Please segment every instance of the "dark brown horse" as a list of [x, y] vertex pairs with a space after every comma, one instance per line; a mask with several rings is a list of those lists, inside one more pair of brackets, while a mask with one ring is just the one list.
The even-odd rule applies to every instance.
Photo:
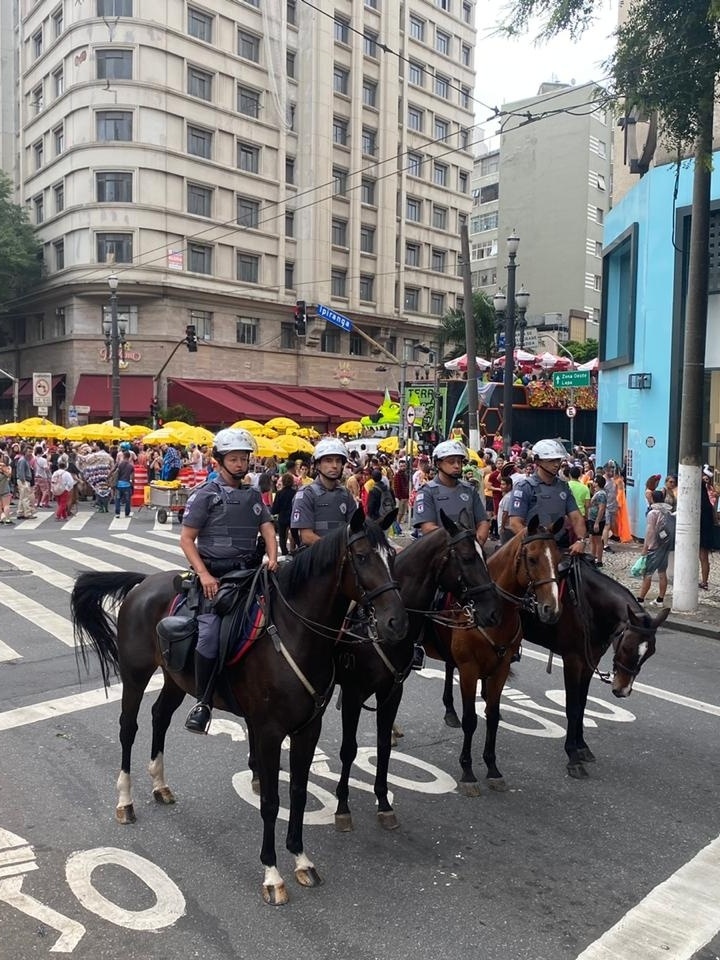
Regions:
[[[472, 762], [472, 744], [477, 725], [476, 701], [478, 681], [482, 680], [483, 693], [486, 703], [486, 736], [483, 756], [487, 769], [488, 786], [499, 791], [507, 787], [496, 764], [495, 747], [500, 714], [500, 698], [510, 670], [511, 659], [518, 649], [522, 638], [521, 609], [531, 610], [534, 617], [546, 624], [556, 623], [562, 613], [557, 568], [560, 556], [554, 536], [564, 521], [557, 521], [552, 530], [545, 530], [534, 517], [524, 534], [519, 534], [493, 554], [488, 563], [490, 574], [503, 601], [499, 625], [465, 630], [442, 625], [435, 626], [436, 639], [426, 638], [424, 644], [427, 654], [446, 663], [446, 680], [443, 700], [446, 708], [445, 721], [449, 726], [463, 726], [463, 744], [459, 760], [462, 772], [459, 788], [466, 796], [477, 796], [480, 791]], [[452, 696], [453, 674], [455, 666], [459, 672], [462, 703], [462, 725], [454, 709]]]
[[[377, 760], [374, 788], [378, 806], [377, 813], [380, 824], [388, 830], [398, 826], [395, 813], [388, 799], [387, 775], [391, 748], [391, 733], [413, 657], [414, 643], [419, 636], [428, 617], [459, 626], [490, 625], [499, 621], [500, 602], [493, 585], [469, 515], [463, 510], [457, 525], [440, 511], [442, 527], [424, 536], [399, 553], [393, 568], [409, 615], [410, 625], [405, 641], [391, 649], [346, 637], [339, 642], [336, 653], [337, 679], [341, 687], [342, 723], [343, 738], [340, 754], [343, 769], [336, 790], [338, 802], [335, 817], [336, 829], [343, 831], [352, 830], [352, 818], [348, 802], [350, 770], [357, 754], [357, 728], [364, 702], [374, 694], [376, 701]], [[432, 608], [438, 587], [455, 599], [452, 606], [440, 611]]]
[[[279, 807], [278, 785], [281, 743], [290, 736], [290, 812], [286, 846], [295, 857], [295, 876], [300, 885], [315, 886], [321, 879], [303, 847], [303, 823], [309, 771], [320, 732], [322, 716], [335, 682], [333, 654], [337, 636], [350, 600], [367, 609], [367, 616], [389, 651], [404, 640], [409, 622], [389, 565], [392, 550], [380, 525], [366, 522], [360, 507], [346, 527], [337, 529], [282, 566], [268, 597], [266, 629], [238, 666], [225, 668], [213, 705], [245, 717], [259, 775], [263, 829], [261, 860], [264, 866], [263, 898], [271, 905], [287, 902], [287, 890], [276, 865], [275, 828]], [[166, 613], [174, 594], [174, 574], [88, 573], [79, 576], [71, 596], [72, 617], [83, 660], [87, 663], [88, 646], [98, 656], [106, 686], [112, 669], [119, 673], [123, 686], [120, 728], [122, 759], [116, 815], [121, 824], [135, 821], [130, 779], [131, 755], [141, 698], [156, 668], [162, 668], [165, 682], [152, 709], [153, 729], [150, 770], [154, 798], [161, 803], [174, 803], [174, 796], [165, 781], [163, 755], [166, 732], [172, 716], [187, 693], [195, 694], [192, 670], [171, 673], [161, 660], [155, 626]], [[108, 597], [121, 602], [116, 625], [103, 606]]]
[[563, 657], [567, 726], [565, 748], [568, 758], [567, 770], [571, 777], [581, 779], [588, 776], [585, 764], [596, 761], [584, 738], [584, 715], [590, 682], [602, 657], [611, 645], [614, 651], [612, 675], [598, 675], [611, 684], [614, 696], [624, 698], [631, 694], [634, 680], [644, 663], [655, 653], [657, 629], [662, 625], [671, 610], [667, 606], [654, 618], [636, 600], [628, 589], [597, 569], [589, 557], [575, 557], [572, 562], [565, 588], [562, 616], [556, 625], [540, 624], [530, 616], [522, 615], [525, 638]]

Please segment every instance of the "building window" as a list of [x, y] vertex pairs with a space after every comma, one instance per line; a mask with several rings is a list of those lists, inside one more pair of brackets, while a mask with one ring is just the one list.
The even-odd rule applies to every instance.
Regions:
[[57, 98], [63, 94], [64, 90], [64, 70], [61, 68], [54, 73], [53, 74], [53, 83], [54, 97]]
[[53, 130], [53, 139], [55, 156], [59, 156], [64, 151], [64, 129], [62, 125]]
[[596, 181], [596, 185], [599, 190], [606, 191], [606, 183], [605, 176], [599, 173], [598, 172], [595, 176]]
[[188, 126], [187, 131], [188, 148], [188, 153], [200, 157], [210, 159], [212, 155], [212, 142], [213, 136], [211, 132], [194, 127]]
[[372, 107], [376, 107], [377, 95], [377, 84], [370, 79], [364, 78], [362, 91], [363, 103], [365, 106]]
[[422, 201], [416, 198], [408, 197], [406, 203], [406, 220], [414, 222], [421, 222], [422, 210]]
[[96, 202], [130, 203], [133, 199], [133, 174], [128, 172], [96, 172]]
[[450, 85], [450, 79], [436, 73], [435, 77], [434, 90], [436, 95], [445, 99], [449, 99]]
[[280, 350], [294, 350], [298, 345], [298, 341], [293, 322], [281, 322], [280, 343]]
[[295, 25], [296, 23], [296, 0], [287, 0], [286, 6], [287, 14], [287, 20], [288, 24]]
[[56, 214], [61, 213], [64, 209], [64, 183], [60, 183], [53, 188], [54, 200], [54, 209]]
[[97, 140], [102, 141], [132, 141], [132, 126], [133, 116], [130, 111], [99, 111], [96, 115]]
[[419, 310], [420, 292], [418, 288], [405, 287], [404, 306], [405, 311], [418, 312]]
[[462, 17], [465, 23], [469, 24], [473, 24], [473, 5], [468, 2], [463, 2], [462, 7]]
[[237, 95], [238, 105], [238, 112], [256, 119], [259, 118], [260, 108], [260, 96], [259, 92], [248, 88], [238, 87]]
[[450, 125], [448, 121], [440, 118], [436, 117], [434, 123], [434, 138], [439, 141], [443, 141], [446, 140], [449, 134]]
[[293, 102], [289, 102], [287, 105], [286, 116], [286, 120], [289, 130], [294, 131], [295, 129], [295, 122], [296, 104]]
[[601, 241], [594, 241], [594, 253], [596, 257], [602, 257], [603, 251], [603, 246]]
[[348, 142], [348, 122], [346, 119], [338, 117], [333, 117], [333, 143], [340, 145], [347, 146]]
[[333, 193], [337, 196], [344, 196], [347, 192], [347, 187], [348, 171], [342, 168], [333, 167], [332, 173], [333, 181]]
[[423, 158], [422, 154], [414, 153], [408, 153], [407, 156], [408, 163], [407, 168], [408, 174], [417, 177], [421, 177], [422, 175]]
[[132, 17], [132, 0], [97, 0], [97, 16], [101, 18], [128, 17]]
[[210, 14], [188, 6], [188, 33], [192, 36], [208, 43], [212, 43], [212, 36], [213, 18]]
[[638, 224], [634, 223], [607, 248], [603, 260], [602, 321], [600, 327], [600, 359], [615, 367], [632, 363], [634, 358], [637, 286], [637, 252]]
[[32, 36], [32, 44], [33, 58], [36, 59], [42, 54], [43, 48], [43, 39], [42, 28]]
[[377, 47], [378, 35], [377, 33], [366, 28], [364, 31], [363, 52], [367, 57], [377, 58]]
[[[65, 307], [57, 307], [55, 311], [55, 319], [53, 337], [62, 337], [66, 336], [66, 324]], [[64, 250], [62, 253], [63, 266], [64, 264]], [[57, 241], [62, 246], [64, 246], [63, 241]], [[57, 267], [57, 269], [62, 269], [62, 267]], [[56, 260], [56, 267], [57, 265], [57, 258]]]
[[367, 127], [362, 127], [362, 155], [375, 156], [377, 151], [377, 131]]
[[461, 51], [461, 60], [463, 66], [472, 67], [472, 47], [466, 44], [462, 44]]
[[602, 289], [602, 276], [598, 275], [594, 275], [593, 280], [593, 290], [600, 292]]
[[284, 283], [285, 289], [292, 290], [295, 286], [294, 274], [295, 264], [291, 261], [285, 261], [284, 270]]
[[601, 208], [596, 208], [595, 213], [595, 219], [598, 224], [604, 224], [604, 210]]
[[349, 81], [350, 75], [349, 70], [335, 64], [333, 74], [333, 89], [335, 93], [347, 95], [349, 91]]
[[258, 284], [259, 280], [260, 256], [238, 252], [237, 257], [237, 279], [241, 282]]
[[418, 86], [424, 86], [425, 76], [424, 66], [418, 62], [410, 61], [408, 69], [408, 79], [409, 83]]
[[433, 182], [439, 186], [446, 187], [448, 183], [448, 169], [447, 165], [435, 162], [433, 169]]
[[187, 91], [190, 96], [194, 96], [209, 102], [212, 100], [212, 74], [209, 73], [196, 67], [189, 66], [187, 73]]
[[341, 219], [333, 218], [331, 222], [331, 241], [334, 246], [347, 247], [347, 221]]
[[294, 212], [290, 211], [286, 211], [285, 216], [285, 236], [288, 238], [292, 238], [295, 236], [294, 225]]
[[[117, 321], [125, 326], [126, 333], [136, 335], [139, 329], [138, 320], [139, 311], [137, 305], [131, 305], [119, 303], [117, 307]], [[107, 304], [102, 306], [101, 315], [101, 330], [110, 325], [112, 318], [111, 306]]]
[[211, 246], [199, 243], [188, 243], [188, 271], [210, 275], [212, 272], [212, 255], [213, 251]]
[[236, 342], [240, 344], [249, 345], [256, 345], [258, 342], [259, 318], [238, 317], [236, 321]]
[[285, 164], [285, 182], [289, 185], [294, 185], [295, 181], [295, 157], [286, 157]]
[[97, 263], [132, 263], [132, 234], [118, 233], [100, 233], [96, 235], [97, 247]]
[[296, 73], [296, 56], [295, 52], [288, 50], [286, 53], [286, 71], [288, 78], [295, 79]]
[[35, 223], [40, 225], [44, 220], [44, 196], [41, 194], [34, 199], [33, 203], [34, 207]]
[[255, 200], [239, 196], [237, 199], [237, 221], [239, 225], [246, 227], [255, 229], [259, 228], [259, 220], [260, 202]]
[[470, 109], [471, 92], [469, 87], [462, 86], [460, 90], [460, 97], [459, 95], [460, 106], [465, 109]]
[[52, 14], [53, 34], [56, 39], [60, 37], [64, 29], [64, 15], [62, 7], [61, 7]]
[[433, 227], [437, 229], [447, 230], [448, 214], [447, 208], [434, 205], [432, 215]]
[[187, 209], [189, 214], [207, 217], [212, 217], [212, 205], [213, 191], [210, 187], [189, 183], [187, 185]]
[[479, 200], [481, 205], [490, 202], [497, 201], [499, 197], [499, 183], [495, 183], [487, 185], [480, 188]]
[[444, 11], [449, 12], [450, 10], [450, 0], [435, 0], [435, 6]]
[[254, 145], [238, 142], [237, 145], [237, 164], [238, 168], [246, 172], [257, 174], [260, 172], [260, 148]]
[[499, 153], [495, 153], [490, 156], [482, 159], [480, 165], [480, 175], [484, 177], [498, 172], [499, 168]]
[[38, 114], [43, 110], [44, 106], [43, 88], [41, 84], [32, 91], [31, 96], [31, 106], [32, 106], [34, 115]]
[[378, 0], [364, 0], [364, 5], [369, 8], [372, 9], [378, 9]]
[[95, 51], [96, 67], [96, 79], [131, 79], [133, 71], [133, 55], [131, 50], [126, 50], [111, 48], [109, 49], [99, 49]]
[[446, 262], [447, 256], [446, 251], [434, 249], [432, 251], [432, 270], [436, 272], [440, 272], [444, 273], [446, 269]]
[[334, 19], [334, 37], [336, 41], [346, 44], [349, 44], [349, 38], [350, 26], [349, 21], [337, 16]]
[[64, 269], [65, 264], [64, 251], [64, 240], [60, 240], [53, 243], [55, 267], [57, 271]]
[[320, 351], [326, 353], [340, 353], [341, 349], [341, 339], [340, 330], [335, 328], [327, 328], [321, 337]]
[[416, 243], [406, 243], [405, 256], [405, 263], [407, 266], [419, 268], [421, 267], [421, 245]]
[[419, 41], [424, 42], [425, 38], [425, 21], [417, 16], [410, 15], [409, 22], [409, 31], [412, 38]]
[[210, 341], [213, 336], [213, 315], [212, 311], [193, 310], [189, 310], [189, 322], [195, 326], [198, 339], [205, 341]]
[[364, 204], [374, 206], [376, 202], [375, 198], [376, 180], [365, 177], [361, 181], [361, 203]]
[[33, 156], [35, 169], [38, 170], [42, 168], [44, 160], [44, 145], [42, 139], [33, 145]]
[[435, 49], [440, 53], [449, 56], [450, 54], [450, 46], [451, 40], [450, 36], [443, 31], [436, 28], [435, 41]]
[[418, 107], [408, 106], [408, 125], [409, 129], [419, 132], [421, 132], [423, 128], [424, 111]]
[[465, 171], [458, 171], [458, 191], [465, 194], [469, 194], [469, 189], [470, 177], [469, 173]]
[[374, 276], [370, 275], [361, 275], [359, 283], [359, 299], [362, 301], [374, 301]]
[[430, 315], [441, 316], [445, 313], [445, 295], [441, 293], [432, 292], [430, 296]]
[[346, 297], [347, 277], [346, 271], [337, 269], [331, 270], [331, 295], [334, 297]]
[[258, 63], [260, 62], [260, 37], [242, 31], [238, 31], [238, 55], [243, 58]]
[[361, 225], [360, 236], [360, 248], [362, 253], [373, 254], [375, 251], [375, 227], [367, 225]]
[[367, 345], [360, 335], [353, 331], [349, 336], [349, 352], [351, 356], [364, 356], [367, 352]]
[[605, 158], [607, 155], [607, 149], [605, 141], [597, 140], [597, 152], [600, 157]]

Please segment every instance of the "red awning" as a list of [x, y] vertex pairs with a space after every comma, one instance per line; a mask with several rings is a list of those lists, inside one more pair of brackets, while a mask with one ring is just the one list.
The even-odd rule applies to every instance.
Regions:
[[[27, 378], [20, 378], [18, 394], [19, 398], [28, 398], [32, 397], [32, 377]], [[52, 391], [55, 391], [59, 384], [64, 383], [65, 379], [65, 374], [53, 375], [52, 380]], [[11, 399], [13, 396], [13, 384], [2, 392], [2, 399]]]
[[[86, 406], [90, 407], [89, 420], [95, 421], [112, 417], [112, 379], [110, 375], [98, 375], [82, 374], [79, 379], [72, 405], [77, 406]], [[130, 375], [120, 374], [120, 411], [122, 419], [148, 419], [150, 415], [150, 406], [153, 395], [153, 380], [151, 376]]]
[[277, 416], [286, 416], [302, 424], [315, 427], [320, 430], [330, 430], [347, 419], [357, 419], [376, 411], [384, 399], [384, 391], [372, 391], [331, 389], [264, 383], [250, 383], [231, 381], [202, 381], [168, 379], [168, 405], [183, 404], [192, 410], [198, 423], [214, 426], [231, 423], [239, 419], [250, 418], [263, 422]]

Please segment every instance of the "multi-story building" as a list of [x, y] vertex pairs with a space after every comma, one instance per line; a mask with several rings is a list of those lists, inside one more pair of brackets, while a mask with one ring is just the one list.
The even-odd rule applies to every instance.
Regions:
[[[440, 317], [461, 302], [459, 226], [470, 211], [474, 65], [474, 3], [468, 0], [412, 0], [402, 5], [365, 0], [339, 0], [328, 10], [293, 0], [218, 0], [212, 6], [172, 0], [158, 6], [148, 0], [21, 0], [13, 36], [18, 85], [10, 83], [3, 54], [2, 157], [44, 245], [47, 280], [20, 304], [0, 332], [0, 366], [27, 378], [33, 370], [52, 371], [56, 384], [53, 413], [74, 403], [89, 406], [92, 419], [110, 407], [103, 320], [109, 319], [108, 274], [118, 275], [118, 316], [128, 341], [122, 377], [133, 375], [133, 390], [122, 392], [125, 416], [145, 415], [153, 392], [177, 402], [185, 399], [179, 381], [229, 381], [384, 389], [397, 383], [399, 366], [377, 374], [378, 359], [359, 335], [328, 324], [313, 350], [296, 336], [292, 313], [296, 300], [326, 304], [388, 347], [400, 364], [415, 361], [417, 343], [432, 347]], [[189, 323], [195, 326], [201, 347], [194, 355], [180, 349], [164, 368]], [[0, 0], [4, 55], [11, 0]], [[215, 422], [233, 416], [218, 401]], [[8, 157], [8, 124], [12, 121], [13, 157]]]
[[500, 153], [498, 148], [479, 153], [475, 160], [471, 190], [473, 201], [469, 232], [471, 245], [471, 264], [473, 289], [480, 290], [491, 297], [496, 293], [498, 282], [498, 248]]

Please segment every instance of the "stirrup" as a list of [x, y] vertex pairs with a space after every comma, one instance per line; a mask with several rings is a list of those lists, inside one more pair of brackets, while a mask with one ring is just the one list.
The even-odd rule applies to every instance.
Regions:
[[205, 734], [207, 733], [212, 717], [211, 707], [207, 704], [202, 702], [197, 702], [193, 707], [188, 714], [185, 721], [185, 729], [191, 732]]

